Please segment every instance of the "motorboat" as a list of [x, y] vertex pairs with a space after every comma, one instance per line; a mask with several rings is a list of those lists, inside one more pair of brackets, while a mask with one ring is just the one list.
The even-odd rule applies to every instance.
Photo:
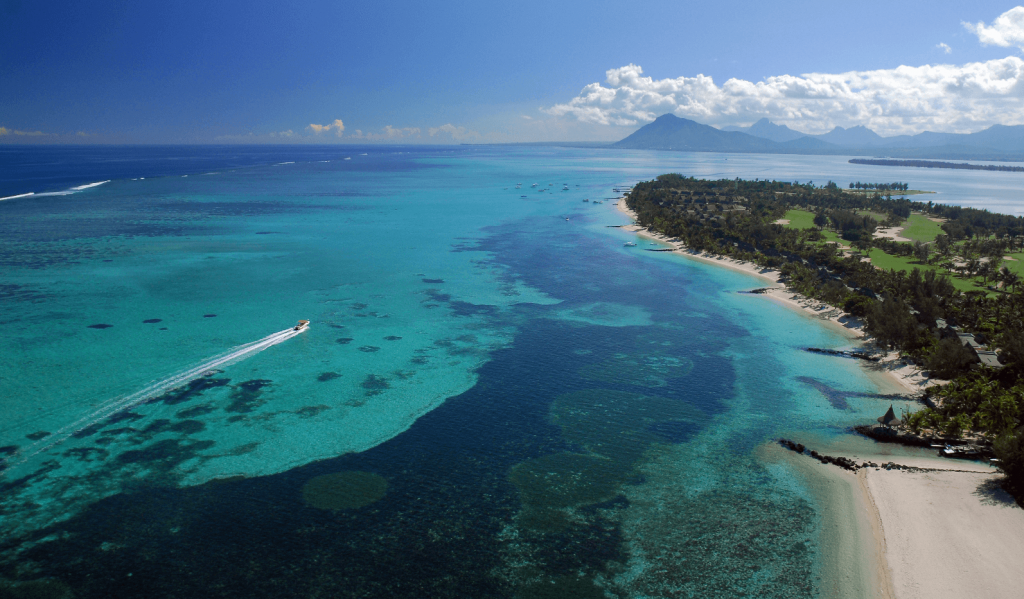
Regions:
[[625, 248], [626, 247], [635, 247], [638, 245], [635, 243], [631, 242], [628, 242], [624, 243]]
[[298, 331], [300, 332], [305, 330], [308, 328], [310, 321], [308, 320], [299, 320], [297, 325], [293, 329], [294, 331]]

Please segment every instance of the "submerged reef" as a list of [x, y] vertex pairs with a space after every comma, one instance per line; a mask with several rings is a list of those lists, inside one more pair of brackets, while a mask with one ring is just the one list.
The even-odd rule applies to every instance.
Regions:
[[40, 579], [31, 581], [14, 583], [0, 582], [0, 599], [68, 599], [74, 597], [71, 588], [58, 580], [50, 579]]
[[311, 479], [302, 487], [303, 500], [309, 506], [325, 510], [357, 509], [375, 503], [385, 496], [387, 488], [387, 481], [379, 475], [367, 472], [355, 471], [347, 471], [318, 476]]

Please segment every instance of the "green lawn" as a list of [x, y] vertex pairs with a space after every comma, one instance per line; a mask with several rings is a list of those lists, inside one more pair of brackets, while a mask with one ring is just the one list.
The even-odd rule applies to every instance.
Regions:
[[911, 214], [907, 222], [907, 226], [903, 230], [900, 236], [914, 241], [929, 242], [934, 241], [937, 235], [943, 233], [939, 223], [929, 220], [926, 216], [919, 214]]
[[783, 226], [787, 228], [800, 229], [816, 228], [813, 222], [814, 215], [811, 211], [796, 209], [790, 209], [785, 214], [783, 218], [789, 220], [789, 224]]
[[1013, 261], [1004, 259], [1000, 265], [1005, 267], [1012, 272], [1023, 278], [1024, 278], [1024, 253], [1013, 253], [1009, 254], [1006, 254], [1016, 259]]
[[[783, 227], [793, 229], [806, 229], [817, 228], [813, 223], [814, 213], [806, 210], [796, 209], [790, 209], [785, 214], [783, 218], [790, 221]], [[824, 241], [829, 241], [838, 243], [844, 246], [849, 246], [849, 242], [845, 241], [836, 233], [826, 229], [820, 231]]]
[[836, 233], [830, 230], [822, 230], [820, 232], [825, 240], [828, 241], [835, 242], [845, 247], [849, 246], [850, 242], [843, 239]]
[[873, 218], [880, 223], [885, 221], [888, 217], [888, 215], [880, 213], [873, 212], [865, 210], [856, 210], [855, 213], [862, 216], [869, 216]]
[[902, 257], [889, 255], [878, 248], [871, 248], [869, 256], [873, 265], [880, 268], [908, 272], [915, 268], [925, 271], [930, 270], [949, 275], [950, 280], [954, 287], [961, 291], [967, 291], [984, 289], [975, 285], [971, 280], [958, 278], [944, 269], [933, 265], [922, 264], [912, 257]]

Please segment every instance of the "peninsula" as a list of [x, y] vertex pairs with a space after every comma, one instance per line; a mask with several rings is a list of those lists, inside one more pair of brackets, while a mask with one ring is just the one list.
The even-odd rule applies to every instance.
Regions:
[[994, 455], [998, 472], [986, 463], [913, 457], [886, 460], [868, 443], [822, 448], [842, 455], [838, 459], [783, 440], [783, 446], [815, 459], [807, 466], [797, 457], [796, 468], [846, 490], [850, 503], [836, 518], [855, 516], [875, 533], [850, 533], [863, 540], [874, 538], [877, 570], [871, 575], [877, 597], [1013, 596], [1022, 581], [1016, 567], [1024, 552], [1024, 430], [1024, 298], [1019, 290], [1024, 218], [881, 196], [847, 195], [833, 182], [821, 187], [774, 181], [704, 180], [665, 174], [653, 181], [639, 183], [620, 201], [620, 209], [636, 219], [632, 230], [672, 245], [678, 253], [767, 278], [780, 287], [764, 289], [766, 296], [853, 330], [862, 330], [878, 349], [895, 354], [889, 367], [908, 361], [901, 378], [907, 387], [918, 389], [929, 407], [899, 418], [887, 412], [875, 438], [889, 437], [913, 444], [971, 443], [981, 455]]
[[1024, 274], [1024, 218], [884, 196], [848, 194], [832, 181], [823, 186], [764, 180], [701, 180], [671, 173], [636, 185], [624, 199], [637, 224], [696, 253], [722, 257], [777, 271], [787, 288], [850, 317], [864, 319], [864, 330], [882, 348], [924, 367], [933, 383], [924, 391], [928, 408], [907, 416], [902, 424], [908, 433], [926, 438], [971, 439], [992, 452], [1006, 476], [1005, 485], [1020, 498], [1024, 498], [1024, 335], [1024, 296], [1020, 289]]

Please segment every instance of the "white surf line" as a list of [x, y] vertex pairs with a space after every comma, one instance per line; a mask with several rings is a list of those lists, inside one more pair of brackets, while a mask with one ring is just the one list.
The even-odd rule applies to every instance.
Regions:
[[21, 464], [36, 455], [62, 443], [76, 433], [117, 413], [126, 411], [153, 398], [185, 385], [211, 371], [243, 360], [272, 346], [292, 338], [302, 333], [305, 329], [298, 331], [290, 328], [267, 336], [257, 341], [238, 346], [227, 352], [165, 379], [151, 384], [138, 392], [112, 400], [88, 415], [60, 429], [47, 438], [15, 454], [21, 458], [7, 462], [11, 467]]
[[0, 197], [0, 201], [26, 197], [30, 196], [35, 195], [35, 192], [29, 192], [21, 194], [4, 197]]
[[103, 181], [87, 184], [70, 188], [74, 191], [79, 191], [87, 189], [101, 185], [110, 182], [110, 180]]

